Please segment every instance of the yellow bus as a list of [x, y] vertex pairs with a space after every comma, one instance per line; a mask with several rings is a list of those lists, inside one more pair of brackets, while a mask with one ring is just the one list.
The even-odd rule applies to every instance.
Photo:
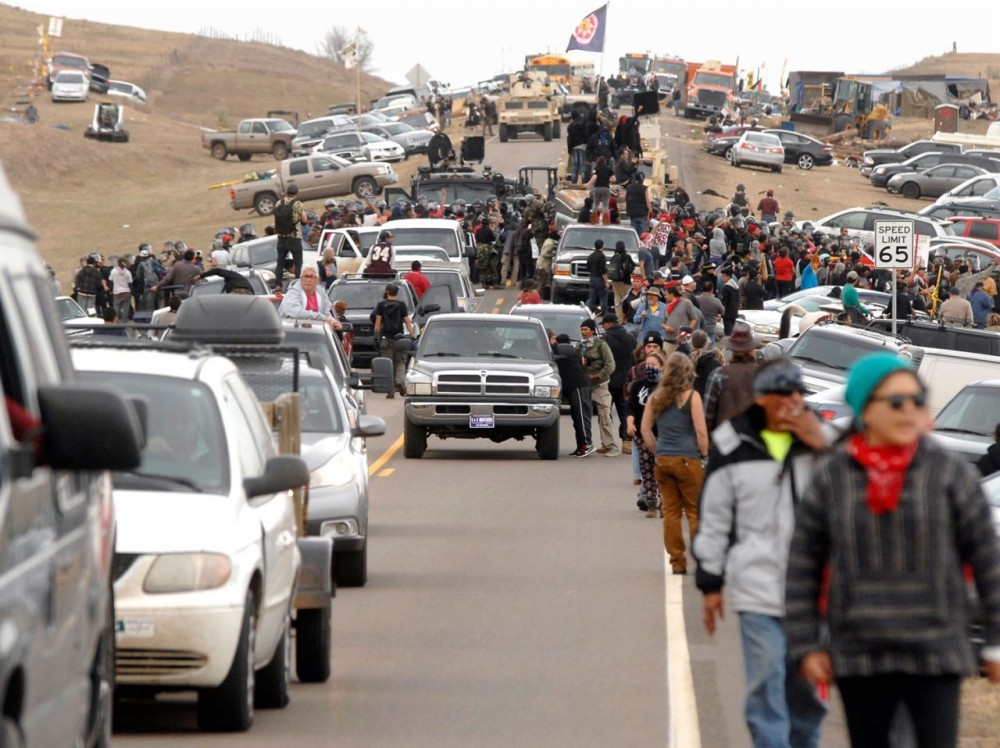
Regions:
[[544, 72], [552, 81], [561, 83], [569, 86], [573, 75], [572, 64], [569, 58], [563, 55], [544, 54], [532, 58], [527, 63], [527, 72]]

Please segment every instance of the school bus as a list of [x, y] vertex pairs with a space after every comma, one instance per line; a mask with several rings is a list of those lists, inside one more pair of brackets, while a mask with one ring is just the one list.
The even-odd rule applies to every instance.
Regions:
[[528, 60], [526, 68], [527, 72], [544, 72], [552, 81], [561, 83], [569, 86], [573, 76], [573, 65], [569, 58], [563, 55], [549, 54], [542, 54]]

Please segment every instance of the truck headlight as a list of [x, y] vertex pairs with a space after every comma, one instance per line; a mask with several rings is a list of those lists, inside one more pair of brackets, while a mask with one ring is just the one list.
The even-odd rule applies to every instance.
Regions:
[[213, 589], [224, 585], [230, 579], [232, 568], [230, 559], [226, 555], [211, 553], [178, 553], [159, 555], [150, 568], [143, 583], [143, 590], [150, 594], [192, 592]]
[[883, 174], [887, 171], [886, 167], [877, 167], [873, 170], [872, 174], [874, 175], [878, 175]]
[[538, 397], [556, 399], [560, 397], [560, 386], [542, 385], [535, 385], [533, 392], [533, 396]]
[[570, 265], [563, 263], [556, 263], [555, 268], [554, 275], [559, 276], [570, 276], [571, 272]]
[[758, 333], [771, 335], [775, 335], [779, 334], [779, 329], [773, 326], [764, 324], [754, 324], [754, 331]]
[[350, 454], [346, 449], [337, 453], [316, 470], [311, 473], [309, 487], [336, 486], [342, 486], [354, 482], [356, 478], [356, 471]]
[[429, 382], [413, 382], [405, 384], [406, 395], [417, 396], [428, 396], [432, 394], [432, 384]]

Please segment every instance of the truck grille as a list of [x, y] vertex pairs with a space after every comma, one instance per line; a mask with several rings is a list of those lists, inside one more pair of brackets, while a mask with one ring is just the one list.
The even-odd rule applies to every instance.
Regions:
[[518, 125], [534, 125], [539, 124], [539, 118], [534, 116], [528, 115], [526, 116], [519, 116], [511, 118], [511, 123]]
[[500, 374], [484, 372], [474, 373], [443, 373], [438, 375], [436, 383], [436, 390], [437, 394], [474, 395], [530, 395], [532, 388], [531, 376], [516, 374]]
[[725, 104], [727, 99], [727, 94], [721, 91], [705, 90], [699, 90], [697, 98], [699, 103], [705, 105], [710, 106], [717, 109], [721, 109]]
[[587, 259], [575, 260], [571, 263], [571, 273], [573, 277], [580, 278], [589, 278], [589, 273], [587, 265]]
[[178, 675], [200, 669], [207, 664], [208, 657], [200, 653], [180, 650], [135, 649], [118, 647], [116, 651], [116, 667], [117, 675], [123, 677], [144, 677]]

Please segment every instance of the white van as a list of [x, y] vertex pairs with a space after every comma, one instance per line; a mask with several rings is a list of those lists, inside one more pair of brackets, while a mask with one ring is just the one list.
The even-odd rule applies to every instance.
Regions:
[[[1000, 378], [1000, 357], [966, 352], [932, 348], [921, 348], [923, 354], [919, 364], [918, 375], [927, 387], [929, 396], [928, 405], [932, 413], [936, 415], [954, 396], [968, 384], [983, 380]], [[910, 346], [903, 346], [904, 351]]]

